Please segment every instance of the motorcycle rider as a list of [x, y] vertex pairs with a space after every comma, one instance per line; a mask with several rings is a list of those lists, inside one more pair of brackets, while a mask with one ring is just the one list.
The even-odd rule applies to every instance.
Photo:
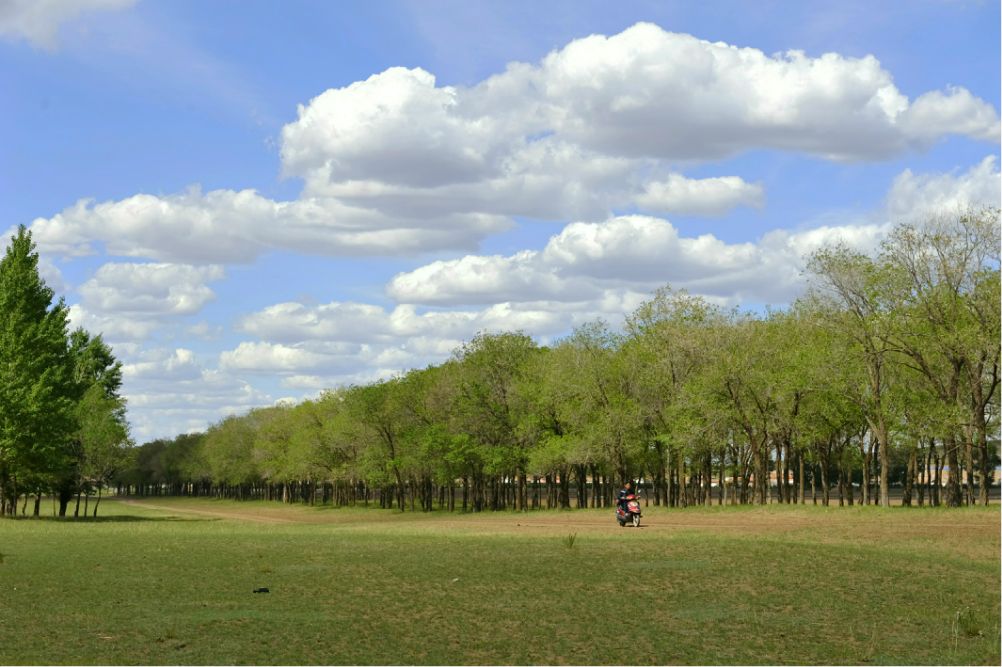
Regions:
[[624, 485], [624, 486], [618, 493], [617, 504], [626, 512], [626, 496], [635, 495], [635, 492], [632, 488], [632, 480], [627, 480]]

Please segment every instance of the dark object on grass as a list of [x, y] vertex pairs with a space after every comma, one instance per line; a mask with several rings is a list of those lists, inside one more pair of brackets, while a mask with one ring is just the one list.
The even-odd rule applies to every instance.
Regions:
[[253, 593], [268, 593], [270, 592], [268, 588], [266, 587], [260, 587], [262, 588], [257, 588], [253, 590]]

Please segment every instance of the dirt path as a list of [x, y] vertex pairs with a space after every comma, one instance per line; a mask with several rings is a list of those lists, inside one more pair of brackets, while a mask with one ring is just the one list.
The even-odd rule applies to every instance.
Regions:
[[[429, 517], [425, 520], [409, 523], [410, 527], [431, 529], [448, 527], [477, 529], [488, 528], [497, 530], [540, 529], [583, 529], [588, 530], [617, 528], [611, 513], [608, 521], [586, 521], [549, 516], [520, 515], [509, 520], [479, 520], [473, 517]], [[120, 499], [120, 504], [173, 514], [188, 514], [222, 519], [284, 525], [305, 524], [334, 524], [349, 525], [349, 522], [330, 521], [320, 517], [281, 517], [265, 515], [256, 510], [242, 512], [184, 508], [167, 505], [161, 505], [129, 499]], [[646, 522], [641, 524], [641, 529], [700, 528], [761, 529], [762, 525], [755, 522], [741, 524], [714, 522], [691, 523], [683, 521], [665, 521], [660, 518], [654, 523]], [[785, 527], [792, 528], [810, 524], [798, 522], [794, 525], [784, 521]], [[361, 520], [351, 523], [357, 524], [365, 522]], [[376, 521], [374, 526], [385, 522]]]
[[118, 500], [125, 505], [175, 514], [191, 514], [223, 519], [228, 519], [273, 524], [295, 524], [303, 522], [285, 518], [266, 516], [260, 514], [239, 512], [230, 512], [199, 510], [158, 505], [132, 500]]
[[[632, 532], [618, 527], [610, 514], [607, 520], [589, 516], [561, 516], [548, 513], [482, 517], [471, 515], [458, 516], [445, 514], [416, 516], [409, 515], [399, 523], [388, 516], [365, 517], [356, 515], [301, 513], [282, 507], [273, 512], [264, 511], [259, 507], [242, 511], [238, 509], [199, 509], [120, 498], [121, 504], [177, 515], [191, 515], [218, 519], [276, 525], [378, 526], [388, 523], [420, 531], [453, 530], [505, 532], [516, 533], [524, 531], [564, 533], [571, 531], [589, 533]], [[806, 517], [794, 517], [779, 515], [717, 515], [676, 513], [671, 516], [659, 513], [643, 522], [640, 529], [644, 531], [702, 530], [744, 533], [753, 532], [785, 532], [818, 526], [818, 522]], [[879, 526], [881, 531], [926, 533], [930, 531], [953, 532], [959, 536], [969, 531], [998, 530], [998, 524], [974, 523], [957, 523], [893, 522]], [[865, 533], [874, 526], [864, 522], [850, 526]], [[840, 522], [830, 527], [835, 530], [849, 526]]]

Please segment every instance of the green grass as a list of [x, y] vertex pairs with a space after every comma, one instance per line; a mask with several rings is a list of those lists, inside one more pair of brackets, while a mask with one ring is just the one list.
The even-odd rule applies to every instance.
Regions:
[[609, 510], [458, 515], [284, 507], [275, 504], [157, 499], [173, 513], [104, 501], [99, 521], [0, 520], [0, 664], [487, 664], [695, 664], [999, 664], [999, 509], [960, 510], [790, 507], [647, 510], [642, 529], [618, 528]]

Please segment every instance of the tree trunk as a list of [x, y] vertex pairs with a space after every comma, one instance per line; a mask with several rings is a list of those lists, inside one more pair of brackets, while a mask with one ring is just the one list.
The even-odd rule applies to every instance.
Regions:
[[830, 490], [827, 461], [826, 460], [825, 464], [820, 466], [822, 487], [822, 504], [827, 507], [830, 503]]
[[587, 508], [587, 497], [586, 486], [587, 482], [586, 473], [586, 467], [584, 464], [575, 466], [575, 470], [577, 479], [577, 497], [576, 502], [578, 509]]
[[880, 506], [884, 507], [890, 507], [888, 482], [889, 476], [889, 434], [887, 426], [882, 415], [870, 424], [871, 430], [871, 437], [876, 439], [875, 445], [878, 449], [879, 465]]
[[912, 447], [909, 453], [909, 457], [906, 474], [905, 484], [902, 497], [902, 506], [911, 506], [913, 488], [917, 465], [917, 454], [916, 447]]
[[72, 488], [66, 484], [62, 484], [59, 489], [59, 508], [58, 517], [65, 517], [69, 503], [72, 498]]
[[965, 437], [964, 442], [964, 458], [966, 471], [965, 496], [966, 503], [969, 505], [973, 504], [975, 498], [974, 493], [973, 480], [974, 472], [972, 444], [970, 438]]
[[839, 506], [841, 507], [845, 505], [845, 493], [844, 466], [840, 465], [838, 467], [838, 484]]
[[861, 441], [861, 448], [863, 451], [863, 463], [860, 489], [861, 494], [860, 504], [868, 506], [870, 498], [870, 473], [873, 450], [873, 441], [871, 437], [870, 442]]
[[718, 506], [723, 506], [726, 501], [725, 472], [726, 452], [721, 452], [720, 463], [718, 477]]
[[988, 506], [989, 502], [989, 492], [991, 483], [992, 471], [992, 463], [989, 448], [987, 442], [986, 432], [983, 431], [979, 433], [978, 453], [979, 451], [979, 501], [982, 506]]
[[816, 474], [817, 466], [812, 464], [811, 471], [811, 478], [812, 500], [812, 505], [817, 505], [818, 503], [817, 487], [816, 480]]
[[918, 469], [919, 463], [925, 463], [926, 457], [919, 452], [921, 446], [921, 442], [916, 442], [916, 451], [918, 452], [917, 461], [916, 489], [917, 501], [919, 507], [924, 506], [924, 500], [926, 484], [926, 478], [928, 469], [927, 464]]
[[[798, 455], [799, 477], [799, 501], [802, 506], [805, 502], [805, 485], [804, 483], [805, 467], [803, 451], [801, 450]], [[812, 480], [812, 487], [813, 485], [813, 478]]]
[[952, 436], [945, 441], [947, 464], [949, 468], [949, 475], [947, 479], [946, 499], [946, 505], [950, 507], [959, 507], [962, 503], [962, 496], [960, 480], [959, 459], [957, 452], [957, 444], [955, 438]]
[[561, 468], [559, 472], [559, 505], [561, 509], [570, 509], [570, 489], [569, 468]]
[[933, 505], [939, 507], [943, 500], [943, 459], [938, 452], [933, 455], [933, 463], [936, 467], [936, 475], [935, 482], [933, 485]]

